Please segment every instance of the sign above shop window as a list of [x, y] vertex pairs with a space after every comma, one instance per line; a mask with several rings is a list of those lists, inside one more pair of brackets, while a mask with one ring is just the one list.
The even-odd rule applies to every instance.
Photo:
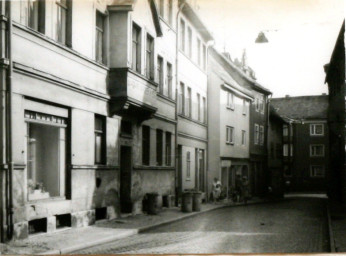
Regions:
[[53, 123], [57, 124], [66, 125], [67, 123], [67, 122], [66, 118], [56, 116], [48, 114], [41, 113], [32, 111], [26, 110], [24, 115], [26, 119], [35, 120], [45, 122]]

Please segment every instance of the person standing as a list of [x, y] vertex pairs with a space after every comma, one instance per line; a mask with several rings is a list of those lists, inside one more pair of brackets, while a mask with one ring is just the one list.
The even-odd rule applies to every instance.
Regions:
[[214, 181], [212, 185], [214, 187], [212, 188], [213, 196], [213, 200], [214, 202], [218, 201], [221, 193], [221, 183], [215, 176]]

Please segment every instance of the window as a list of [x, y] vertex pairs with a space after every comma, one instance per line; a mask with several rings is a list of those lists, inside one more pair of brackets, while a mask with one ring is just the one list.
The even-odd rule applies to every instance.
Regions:
[[165, 162], [166, 166], [171, 166], [172, 156], [171, 158], [172, 150], [172, 134], [170, 132], [166, 132], [165, 150]]
[[200, 67], [201, 64], [201, 40], [197, 38], [197, 62]]
[[275, 159], [275, 146], [274, 142], [270, 142], [270, 150], [269, 148], [270, 155], [269, 155], [271, 159]]
[[254, 144], [257, 145], [259, 144], [259, 125], [257, 124], [255, 124], [255, 137]]
[[178, 109], [180, 114], [184, 114], [185, 107], [184, 109], [185, 101], [185, 87], [184, 83], [180, 83], [179, 92], [179, 100], [178, 98], [179, 104], [179, 109]]
[[234, 110], [234, 95], [232, 93], [228, 92], [227, 93], [227, 108], [229, 108], [233, 110]]
[[283, 147], [283, 156], [287, 157], [288, 155], [288, 144], [284, 144]]
[[132, 137], [132, 123], [129, 121], [121, 120], [121, 135], [123, 136]]
[[198, 121], [201, 121], [201, 98], [199, 93], [197, 93], [197, 117]]
[[171, 26], [173, 23], [173, 0], [168, 0], [168, 21]]
[[191, 113], [192, 99], [191, 94], [192, 96], [191, 89], [189, 86], [187, 89], [187, 92], [186, 103], [185, 114], [186, 116], [191, 117]]
[[324, 166], [320, 165], [311, 165], [310, 168], [310, 176], [313, 177], [324, 177], [325, 175]]
[[42, 0], [39, 1], [35, 0], [23, 0], [25, 1], [21, 1], [21, 22], [22, 24], [42, 33], [45, 33], [45, 2]]
[[260, 126], [259, 129], [259, 141], [260, 145], [263, 145], [264, 143], [264, 126]]
[[164, 0], [159, 0], [159, 14], [163, 19], [164, 17]]
[[187, 152], [186, 153], [186, 178], [189, 179], [191, 178], [191, 169], [190, 171], [191, 163], [191, 155], [189, 151]]
[[276, 157], [277, 159], [281, 159], [283, 154], [282, 153], [282, 145], [279, 143], [277, 143], [276, 146]]
[[292, 176], [292, 172], [291, 168], [288, 167], [290, 166], [285, 165], [284, 168], [284, 175], [287, 176]]
[[324, 125], [322, 124], [310, 124], [310, 135], [324, 135]]
[[153, 68], [154, 70], [154, 58], [153, 60], [154, 52], [154, 39], [148, 33], [147, 36], [146, 53], [146, 77], [152, 80], [154, 79]]
[[230, 144], [234, 144], [234, 127], [228, 126], [226, 126], [226, 143]]
[[255, 108], [257, 112], [259, 111], [260, 107], [259, 99], [257, 97], [255, 100]]
[[156, 131], [156, 161], [158, 166], [162, 166], [163, 164], [163, 131], [158, 129]]
[[191, 59], [192, 57], [192, 31], [190, 27], [188, 27], [188, 55]]
[[166, 72], [167, 78], [168, 96], [168, 97], [172, 99], [173, 97], [173, 92], [172, 94], [173, 86], [172, 88], [173, 82], [172, 83], [173, 78], [172, 71], [172, 66], [171, 64], [167, 62], [167, 68]]
[[323, 157], [324, 155], [324, 145], [310, 145], [310, 156], [313, 157]]
[[203, 69], [206, 70], [206, 47], [207, 46], [203, 45], [203, 53], [202, 51], [203, 59]]
[[143, 165], [150, 165], [150, 127], [148, 126], [143, 125], [142, 128], [142, 161]]
[[104, 17], [101, 13], [97, 11], [96, 14], [96, 36], [95, 49], [96, 47], [95, 53], [96, 61], [101, 63], [105, 63], [104, 60], [104, 55], [103, 51], [104, 43]]
[[180, 23], [180, 47], [182, 51], [185, 51], [185, 23], [181, 18]]
[[142, 71], [141, 70], [140, 68], [141, 66], [141, 29], [135, 24], [133, 24], [132, 31], [132, 69], [138, 72]]
[[283, 136], [288, 136], [288, 126], [287, 125], [283, 125]]
[[203, 117], [202, 122], [205, 123], [207, 122], [207, 110], [206, 99], [204, 96], [202, 99], [202, 105], [203, 103], [202, 108]]
[[106, 157], [105, 159], [106, 153], [106, 144], [105, 127], [106, 121], [105, 117], [100, 116], [96, 115], [95, 118], [95, 164], [105, 164], [106, 162]]
[[262, 113], [264, 113], [264, 101], [263, 96], [260, 100], [259, 98], [259, 111]]
[[68, 4], [69, 0], [56, 0], [57, 9], [57, 13], [56, 32], [56, 40], [59, 42], [63, 44], [67, 44], [67, 30], [69, 29], [68, 24], [68, 11], [69, 13]]
[[243, 115], [246, 115], [247, 114], [247, 110], [246, 101], [247, 100], [243, 99], [243, 112], [242, 110]]
[[246, 131], [244, 130], [242, 130], [242, 145], [246, 145]]
[[293, 154], [293, 146], [294, 145], [290, 144], [290, 155], [292, 158]]
[[164, 90], [164, 86], [163, 71], [163, 58], [159, 56], [158, 55], [157, 63], [158, 61], [157, 66], [157, 74], [159, 87], [158, 90], [159, 88], [159, 93], [162, 94], [163, 94]]
[[[26, 110], [24, 116], [26, 122], [27, 132], [26, 136], [27, 140], [27, 168], [28, 190], [28, 200], [34, 200], [43, 199], [51, 197], [62, 197], [66, 195], [66, 138], [67, 118], [53, 115], [40, 113]], [[39, 189], [38, 193], [34, 192]]]

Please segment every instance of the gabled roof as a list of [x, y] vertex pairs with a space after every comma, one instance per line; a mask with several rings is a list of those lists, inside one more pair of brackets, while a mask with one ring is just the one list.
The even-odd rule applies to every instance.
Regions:
[[221, 61], [231, 69], [236, 72], [243, 78], [248, 81], [251, 85], [252, 89], [262, 92], [268, 95], [271, 94], [272, 94], [270, 90], [266, 88], [261, 85], [256, 81], [248, 75], [242, 70], [238, 67], [237, 67], [235, 63], [234, 63], [229, 59], [227, 59], [225, 55], [219, 52], [214, 48], [216, 47], [210, 47], [210, 48], [209, 52], [220, 59]]
[[211, 33], [204, 24], [200, 18], [190, 5], [186, 0], [179, 0], [180, 4], [184, 4], [182, 10], [182, 11], [186, 16], [194, 25], [195, 27], [201, 34], [206, 41], [210, 41], [213, 40], [213, 37]]
[[304, 119], [327, 119], [328, 99], [328, 95], [320, 95], [316, 96], [304, 96], [294, 97], [276, 98], [272, 98], [270, 101], [271, 106], [273, 106], [275, 110], [282, 118], [295, 119], [301, 120]]

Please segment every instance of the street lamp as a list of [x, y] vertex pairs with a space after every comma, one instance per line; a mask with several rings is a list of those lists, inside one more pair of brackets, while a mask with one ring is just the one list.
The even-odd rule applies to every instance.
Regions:
[[264, 32], [261, 31], [258, 35], [258, 36], [255, 41], [255, 43], [268, 43], [268, 40], [265, 35]]

